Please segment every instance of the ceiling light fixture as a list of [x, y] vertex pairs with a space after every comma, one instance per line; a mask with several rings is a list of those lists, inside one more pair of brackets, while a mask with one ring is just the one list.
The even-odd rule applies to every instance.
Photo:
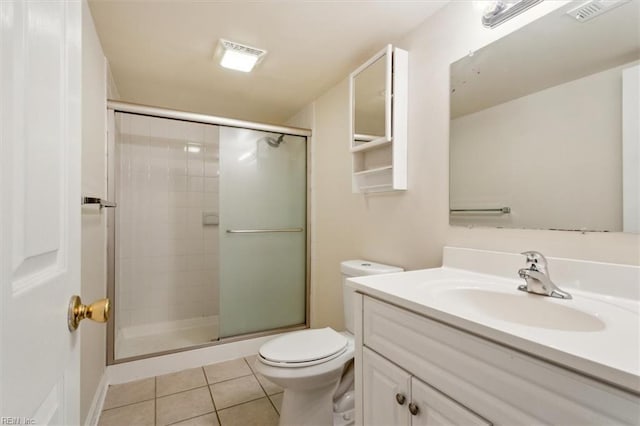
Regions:
[[250, 72], [256, 64], [260, 62], [268, 51], [233, 42], [220, 38], [219, 45], [222, 51], [222, 56], [220, 61], [220, 65], [226, 68], [244, 72]]
[[530, 8], [541, 2], [543, 0], [496, 0], [489, 3], [482, 16], [482, 24], [488, 28], [493, 28], [510, 19]]

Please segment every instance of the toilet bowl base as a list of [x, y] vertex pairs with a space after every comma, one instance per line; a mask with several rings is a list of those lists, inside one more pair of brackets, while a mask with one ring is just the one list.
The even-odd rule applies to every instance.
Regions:
[[305, 390], [297, 390], [285, 389], [281, 408], [279, 426], [333, 426], [333, 396], [338, 385], [337, 381], [336, 383], [315, 389]]

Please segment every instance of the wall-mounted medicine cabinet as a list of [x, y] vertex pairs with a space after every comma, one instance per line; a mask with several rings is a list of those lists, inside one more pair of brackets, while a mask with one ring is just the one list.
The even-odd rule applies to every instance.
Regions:
[[353, 180], [353, 193], [383, 192], [407, 189], [407, 112], [408, 90], [408, 53], [401, 49], [388, 45], [352, 73], [350, 77], [351, 144]]

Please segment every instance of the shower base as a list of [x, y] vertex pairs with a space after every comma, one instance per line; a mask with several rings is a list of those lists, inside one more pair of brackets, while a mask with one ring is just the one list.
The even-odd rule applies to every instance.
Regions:
[[115, 360], [144, 355], [178, 349], [207, 343], [218, 339], [218, 316], [209, 316], [175, 321], [147, 324], [120, 328], [116, 333], [115, 346]]

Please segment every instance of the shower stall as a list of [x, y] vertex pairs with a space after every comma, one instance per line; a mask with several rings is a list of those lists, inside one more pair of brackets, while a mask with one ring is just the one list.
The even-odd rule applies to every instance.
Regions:
[[114, 363], [209, 345], [286, 330], [306, 327], [308, 315], [307, 150], [308, 130], [267, 125], [116, 102], [109, 102], [108, 193], [118, 206], [108, 216], [108, 293], [114, 305], [114, 320], [109, 322], [108, 361]]

